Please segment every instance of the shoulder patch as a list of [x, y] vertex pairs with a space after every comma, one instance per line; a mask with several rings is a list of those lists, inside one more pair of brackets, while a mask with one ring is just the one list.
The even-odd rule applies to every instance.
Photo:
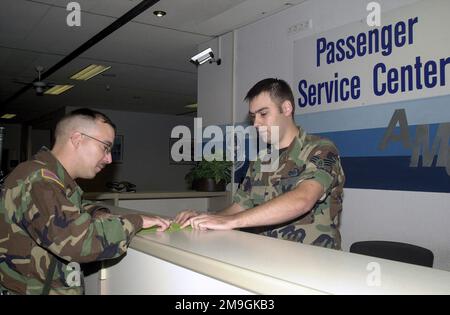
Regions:
[[47, 169], [41, 169], [41, 174], [42, 178], [44, 178], [55, 182], [63, 188], [64, 188], [64, 185], [60, 180], [57, 175]]
[[338, 159], [338, 158], [334, 153], [330, 152], [325, 152], [319, 151], [309, 160], [319, 169], [321, 169], [331, 174], [332, 170]]

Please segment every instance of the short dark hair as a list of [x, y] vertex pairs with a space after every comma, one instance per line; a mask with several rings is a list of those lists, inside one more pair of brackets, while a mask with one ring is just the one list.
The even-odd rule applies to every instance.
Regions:
[[268, 92], [272, 100], [276, 104], [281, 107], [281, 104], [286, 100], [291, 102], [292, 108], [292, 116], [294, 116], [295, 109], [295, 105], [293, 93], [289, 85], [286, 81], [280, 79], [272, 78], [268, 78], [260, 81], [253, 86], [248, 92], [244, 100], [250, 103], [253, 99], [264, 92]]
[[104, 114], [98, 111], [93, 110], [88, 108], [81, 108], [71, 112], [67, 115], [63, 119], [70, 118], [77, 116], [82, 116], [91, 118], [93, 120], [99, 120], [109, 125], [113, 128], [114, 132], [116, 132], [116, 125], [112, 122], [110, 118]]
[[53, 139], [54, 143], [65, 134], [73, 132], [73, 128], [78, 128], [77, 124], [73, 125], [77, 120], [79, 125], [80, 119], [88, 123], [93, 123], [97, 120], [107, 124], [113, 128], [115, 135], [116, 131], [116, 127], [109, 117], [102, 113], [88, 108], [82, 108], [73, 111], [66, 115], [57, 123], [54, 131], [54, 135]]

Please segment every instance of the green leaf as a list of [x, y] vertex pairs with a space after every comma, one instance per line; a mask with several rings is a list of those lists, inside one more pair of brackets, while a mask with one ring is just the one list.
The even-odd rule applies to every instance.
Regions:
[[[169, 227], [168, 229], [163, 232], [166, 232], [171, 233], [183, 230], [191, 231], [193, 227], [189, 226], [188, 226], [182, 229], [180, 224], [173, 222]], [[143, 229], [137, 234], [142, 235], [151, 234], [157, 232], [158, 226], [152, 226], [152, 227], [144, 229]]]

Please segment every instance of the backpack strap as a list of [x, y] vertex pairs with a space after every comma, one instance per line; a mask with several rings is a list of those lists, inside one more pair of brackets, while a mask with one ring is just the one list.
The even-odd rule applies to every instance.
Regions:
[[41, 295], [49, 295], [51, 282], [53, 278], [53, 277], [56, 267], [57, 260], [56, 259], [52, 254], [51, 256], [51, 260], [50, 264], [46, 277], [43, 289]]

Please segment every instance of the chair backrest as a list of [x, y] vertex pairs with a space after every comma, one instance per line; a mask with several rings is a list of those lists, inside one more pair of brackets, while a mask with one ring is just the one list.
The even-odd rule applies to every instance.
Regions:
[[397, 261], [429, 267], [433, 266], [434, 255], [430, 250], [422, 247], [410, 244], [390, 241], [362, 241], [353, 243], [350, 248], [350, 252], [381, 258]]

